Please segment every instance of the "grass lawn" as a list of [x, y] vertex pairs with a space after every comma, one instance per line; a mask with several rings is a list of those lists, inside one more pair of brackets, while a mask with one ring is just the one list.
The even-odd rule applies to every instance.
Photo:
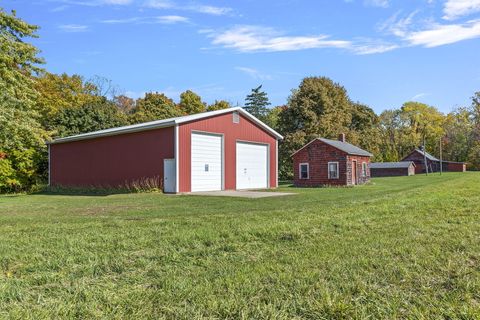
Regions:
[[450, 173], [440, 175], [374, 179], [372, 184], [353, 188], [299, 189], [283, 186], [280, 190], [299, 194], [281, 198], [252, 199], [188, 196], [167, 196], [160, 194], [126, 194], [89, 196], [49, 194], [0, 196], [0, 318], [36, 319], [45, 318], [121, 318], [138, 319], [257, 318], [286, 319], [379, 318], [480, 319], [480, 173]]

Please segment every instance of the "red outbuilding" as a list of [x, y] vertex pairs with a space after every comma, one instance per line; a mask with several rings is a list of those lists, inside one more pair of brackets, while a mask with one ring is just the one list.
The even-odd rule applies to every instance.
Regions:
[[163, 186], [164, 191], [173, 193], [203, 191], [275, 188], [278, 184], [278, 142], [282, 136], [240, 107], [227, 109], [109, 129], [57, 139], [49, 143], [49, 185], [56, 186], [121, 187], [149, 180]]
[[343, 133], [338, 140], [334, 140], [319, 138], [313, 140], [297, 151], [292, 155], [294, 168], [294, 185], [301, 187], [312, 187], [329, 185], [344, 186], [363, 184], [370, 180], [370, 174], [369, 165], [372, 154], [364, 150], [345, 141], [345, 136]]

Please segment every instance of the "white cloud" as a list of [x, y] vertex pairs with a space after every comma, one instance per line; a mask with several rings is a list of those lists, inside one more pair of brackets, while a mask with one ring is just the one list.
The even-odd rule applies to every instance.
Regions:
[[413, 23], [413, 19], [418, 12], [419, 11], [414, 11], [407, 16], [403, 18], [399, 18], [400, 12], [395, 13], [395, 14], [380, 25], [379, 28], [380, 31], [385, 31], [399, 37], [404, 37]]
[[219, 16], [220, 15], [225, 15], [231, 13], [234, 9], [227, 7], [219, 7], [215, 6], [198, 4], [190, 5], [178, 5], [173, 2], [169, 0], [149, 0], [144, 3], [145, 8], [146, 7], [157, 9], [173, 9], [189, 11], [206, 14], [215, 15]]
[[158, 23], [167, 24], [184, 23], [189, 22], [189, 19], [186, 17], [175, 15], [168, 15], [166, 16], [160, 16], [156, 17], [156, 20]]
[[268, 75], [269, 74], [264, 74], [257, 70], [253, 68], [246, 67], [242, 67], [238, 66], [240, 67], [235, 67], [235, 69], [242, 72], [246, 74], [252, 78], [256, 80], [272, 80], [272, 76]]
[[407, 41], [412, 45], [417, 45], [430, 48], [454, 43], [465, 40], [480, 37], [480, 20], [474, 20], [476, 21], [471, 21], [464, 24], [456, 24], [442, 25], [436, 24], [429, 28], [424, 30], [411, 32], [403, 37]]
[[105, 4], [118, 5], [127, 5], [133, 2], [131, 1], [133, 0], [103, 0], [104, 5]]
[[207, 5], [196, 5], [192, 6], [188, 6], [184, 8], [187, 10], [213, 15], [225, 15], [230, 13], [234, 10], [232, 8], [224, 7], [219, 7]]
[[396, 44], [360, 44], [358, 45], [354, 45], [351, 50], [357, 54], [361, 55], [376, 54], [388, 52], [400, 48], [400, 46]]
[[372, 6], [386, 8], [390, 6], [389, 0], [365, 0], [364, 3], [368, 6]]
[[415, 101], [419, 99], [430, 95], [431, 94], [425, 93], [420, 93], [415, 95], [409, 100], [414, 101]]
[[65, 10], [70, 6], [64, 5], [60, 5], [62, 6], [58, 6], [50, 10], [50, 12], [60, 12]]
[[237, 50], [241, 52], [257, 52], [262, 51], [266, 52], [285, 51], [293, 51], [314, 48], [325, 48], [329, 47], [340, 48], [347, 48], [351, 46], [350, 41], [334, 40], [330, 40], [328, 35], [302, 36], [285, 36], [271, 28], [266, 27], [252, 26], [237, 26], [227, 30], [218, 33], [212, 32], [207, 35], [212, 39], [212, 44], [221, 46]]
[[127, 5], [131, 4], [134, 0], [58, 0], [58, 2], [59, 2], [71, 5], [75, 5], [90, 6], [95, 7], [93, 6], [112, 5]]
[[100, 21], [101, 23], [110, 24], [118, 24], [133, 23], [138, 22], [142, 20], [142, 18], [138, 17], [130, 17], [132, 18], [118, 19], [109, 19]]
[[111, 19], [99, 21], [102, 23], [109, 24], [126, 24], [130, 23], [137, 24], [166, 24], [185, 23], [189, 22], [189, 18], [183, 16], [173, 15], [164, 15], [166, 16], [144, 17], [134, 17], [122, 19]]
[[167, 0], [150, 0], [146, 2], [145, 2], [144, 6], [147, 7], [158, 9], [166, 9], [174, 7], [174, 5], [171, 1]]
[[59, 25], [58, 28], [65, 32], [83, 32], [88, 31], [88, 26], [84, 25], [70, 24], [66, 24], [68, 25]]
[[480, 0], [447, 0], [444, 7], [444, 19], [449, 20], [453, 20], [462, 16], [469, 15], [480, 11]]

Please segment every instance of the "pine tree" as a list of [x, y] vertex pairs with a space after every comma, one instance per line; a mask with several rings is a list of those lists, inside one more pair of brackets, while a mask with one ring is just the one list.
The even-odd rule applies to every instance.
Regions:
[[246, 97], [245, 101], [246, 101], [244, 109], [253, 115], [261, 120], [265, 119], [266, 115], [268, 114], [268, 110], [267, 106], [271, 104], [265, 91], [261, 91], [262, 85], [261, 85], [256, 88], [252, 89], [250, 94]]

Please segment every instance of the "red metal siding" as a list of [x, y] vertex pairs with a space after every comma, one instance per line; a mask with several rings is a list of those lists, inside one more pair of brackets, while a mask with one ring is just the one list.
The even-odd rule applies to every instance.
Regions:
[[145, 178], [157, 178], [163, 182], [163, 159], [174, 158], [174, 127], [146, 131], [64, 143], [50, 145], [50, 176], [52, 185], [75, 186], [93, 186], [116, 187]]
[[[342, 151], [320, 141], [321, 140], [317, 140], [298, 152], [293, 156], [294, 172], [294, 185], [301, 187], [313, 187], [327, 185], [335, 185], [339, 186], [352, 184], [352, 167], [353, 161], [357, 161], [357, 183], [360, 184], [367, 182], [370, 178], [370, 172], [368, 165], [370, 161], [369, 157], [365, 157], [349, 155]], [[328, 162], [339, 162], [339, 179], [328, 179]], [[299, 170], [300, 163], [309, 163], [309, 179], [300, 179]], [[362, 163], [367, 162], [367, 177], [362, 177]]]
[[270, 187], [277, 187], [277, 179], [276, 138], [272, 136], [264, 130], [240, 114], [240, 123], [233, 123], [232, 117], [232, 113], [225, 114], [192, 122], [179, 125], [179, 192], [190, 192], [191, 188], [191, 135], [192, 131], [198, 131], [222, 134], [224, 135], [224, 178], [226, 190], [234, 190], [236, 187], [236, 141], [246, 141], [269, 144], [270, 156], [269, 172]]

